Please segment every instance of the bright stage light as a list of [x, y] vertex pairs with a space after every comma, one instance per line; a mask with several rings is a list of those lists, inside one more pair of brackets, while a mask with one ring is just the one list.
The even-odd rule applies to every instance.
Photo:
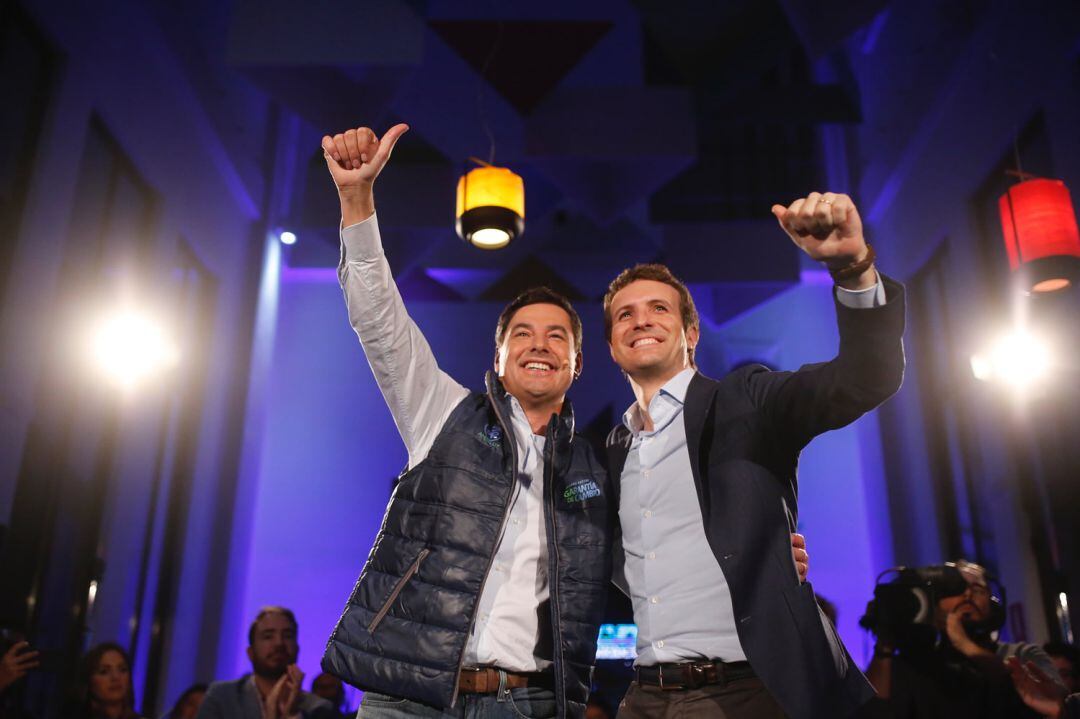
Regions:
[[1050, 350], [1043, 342], [1036, 337], [1024, 331], [1014, 331], [999, 338], [987, 353], [977, 353], [971, 357], [971, 367], [975, 378], [985, 381], [995, 380], [1020, 388], [1026, 387], [1042, 379], [1050, 369], [1052, 362]]
[[279, 236], [281, 242], [286, 245], [292, 245], [296, 243], [297, 239], [296, 234], [290, 231], [282, 231]]
[[131, 388], [151, 376], [174, 366], [178, 359], [177, 349], [159, 325], [147, 318], [133, 312], [124, 311], [117, 314], [104, 321], [93, 335], [93, 355], [99, 369], [114, 382], [125, 388]]
[[509, 233], [504, 230], [496, 228], [485, 228], [474, 231], [470, 237], [472, 243], [476, 246], [485, 249], [498, 249], [507, 245], [510, 241], [511, 237]]

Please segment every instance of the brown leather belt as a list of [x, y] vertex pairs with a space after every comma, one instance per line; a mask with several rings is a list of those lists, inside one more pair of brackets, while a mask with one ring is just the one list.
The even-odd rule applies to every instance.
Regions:
[[699, 661], [699, 662], [668, 663], [635, 667], [635, 679], [639, 684], [658, 687], [663, 690], [693, 689], [708, 685], [723, 684], [756, 676], [748, 662]]
[[505, 675], [506, 679], [504, 687], [508, 689], [537, 686], [552, 689], [554, 685], [552, 676], [547, 673], [521, 673], [502, 670], [495, 667], [481, 667], [477, 668], [462, 668], [459, 674], [459, 693], [482, 694], [494, 693], [499, 690], [500, 680], [499, 675], [501, 670]]

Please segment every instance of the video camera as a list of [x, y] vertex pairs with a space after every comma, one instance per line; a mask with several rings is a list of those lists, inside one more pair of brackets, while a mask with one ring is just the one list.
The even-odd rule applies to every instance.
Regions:
[[[868, 603], [866, 613], [859, 621], [860, 626], [873, 632], [879, 637], [903, 643], [926, 641], [932, 642], [936, 637], [935, 614], [938, 601], [944, 598], [962, 595], [970, 585], [957, 563], [949, 562], [944, 564], [913, 568], [899, 566], [887, 570], [878, 576], [873, 600]], [[1005, 612], [1004, 587], [990, 574], [979, 568], [985, 578], [990, 597], [990, 610], [988, 618], [979, 622], [964, 621], [965, 627], [972, 636], [987, 636], [1003, 627], [1006, 616]], [[895, 574], [890, 581], [882, 581], [885, 576]]]

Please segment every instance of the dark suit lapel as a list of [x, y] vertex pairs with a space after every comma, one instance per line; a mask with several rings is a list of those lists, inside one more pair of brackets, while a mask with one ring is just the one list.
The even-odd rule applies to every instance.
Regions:
[[708, 453], [711, 446], [715, 423], [714, 416], [715, 397], [717, 385], [715, 381], [697, 372], [693, 377], [688, 387], [683, 410], [688, 452], [694, 481], [705, 525], [709, 526], [710, 512], [709, 489], [703, 477], [704, 468], [708, 465]]

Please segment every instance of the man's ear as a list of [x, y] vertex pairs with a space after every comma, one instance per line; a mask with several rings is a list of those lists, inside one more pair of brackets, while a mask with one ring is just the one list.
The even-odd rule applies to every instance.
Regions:
[[573, 379], [575, 380], [580, 377], [583, 370], [583, 353], [579, 350], [575, 356], [575, 362], [574, 366]]
[[497, 345], [495, 352], [493, 363], [494, 370], [496, 375], [501, 377], [500, 366], [500, 349]]
[[254, 664], [254, 655], [253, 648], [249, 645], [246, 650], [249, 661], [253, 664]]
[[695, 350], [700, 338], [700, 331], [699, 327], [691, 327], [686, 332], [686, 338], [688, 350]]

